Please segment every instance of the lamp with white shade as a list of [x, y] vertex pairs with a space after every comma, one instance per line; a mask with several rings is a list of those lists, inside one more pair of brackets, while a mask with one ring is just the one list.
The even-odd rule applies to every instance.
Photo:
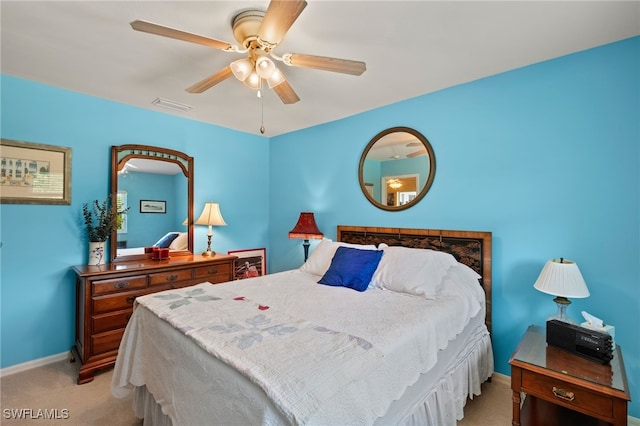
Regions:
[[212, 256], [216, 254], [211, 248], [212, 230], [212, 226], [225, 226], [227, 225], [222, 216], [220, 210], [219, 203], [207, 202], [199, 218], [193, 223], [196, 225], [204, 225], [208, 226], [208, 237], [207, 250], [202, 253], [203, 256]]
[[590, 294], [588, 288], [576, 263], [570, 260], [560, 258], [547, 261], [533, 287], [542, 292], [556, 296], [554, 300], [558, 308], [557, 314], [548, 318], [548, 320], [556, 319], [562, 321], [570, 323], [576, 323], [568, 317], [566, 311], [569, 304], [571, 303], [568, 298], [587, 298]]

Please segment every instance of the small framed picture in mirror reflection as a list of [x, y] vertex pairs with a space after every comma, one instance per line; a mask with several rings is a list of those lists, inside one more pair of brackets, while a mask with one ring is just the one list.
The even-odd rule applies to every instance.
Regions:
[[159, 213], [166, 214], [166, 201], [154, 200], [140, 200], [140, 213]]

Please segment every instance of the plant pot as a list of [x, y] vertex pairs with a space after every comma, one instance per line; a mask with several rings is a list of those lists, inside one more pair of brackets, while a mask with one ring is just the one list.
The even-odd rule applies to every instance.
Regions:
[[89, 248], [88, 265], [101, 265], [106, 263], [106, 252], [105, 250], [106, 242], [89, 242]]

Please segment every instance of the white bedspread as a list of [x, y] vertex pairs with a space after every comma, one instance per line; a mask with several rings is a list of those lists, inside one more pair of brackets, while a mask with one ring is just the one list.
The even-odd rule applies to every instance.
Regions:
[[[261, 277], [213, 286], [209, 284], [142, 297], [137, 300], [146, 309], [136, 309], [123, 338], [113, 378], [113, 394], [122, 397], [135, 386], [147, 386], [167, 415], [172, 416], [171, 374], [161, 377], [146, 377], [140, 366], [152, 362], [155, 355], [145, 343], [146, 322], [136, 320], [142, 310], [150, 309], [190, 336], [203, 348], [236, 368], [260, 386], [292, 424], [370, 424], [385, 413], [392, 401], [399, 398], [406, 389], [435, 364], [438, 350], [443, 349], [482, 308], [483, 294], [478, 284], [449, 285], [436, 301], [374, 288], [361, 293], [349, 289], [315, 284], [319, 277], [296, 271], [288, 271]], [[190, 413], [181, 411], [180, 424], [197, 424], [196, 414], [189, 420]], [[223, 301], [226, 313], [211, 315], [217, 310]], [[285, 352], [274, 346], [283, 342], [289, 347]], [[258, 323], [269, 318], [277, 327]], [[240, 312], [240, 318], [231, 317], [231, 311]], [[203, 404], [206, 404], [206, 389], [202, 388]], [[278, 385], [270, 380], [274, 377], [279, 379]]]
[[183, 332], [209, 353], [233, 367], [260, 386], [292, 423], [302, 424], [316, 411], [321, 404], [353, 381], [361, 379], [379, 365], [382, 355], [371, 343], [357, 336], [347, 334], [310, 322], [304, 318], [292, 317], [279, 307], [263, 304], [221, 286], [206, 283], [191, 287], [169, 291], [138, 298], [137, 303], [145, 307]]

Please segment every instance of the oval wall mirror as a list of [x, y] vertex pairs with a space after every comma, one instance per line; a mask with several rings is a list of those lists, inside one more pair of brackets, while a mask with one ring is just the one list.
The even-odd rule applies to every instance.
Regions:
[[118, 229], [113, 232], [111, 239], [111, 260], [115, 262], [151, 258], [152, 254], [144, 249], [155, 245], [169, 249], [171, 256], [192, 255], [193, 248], [193, 158], [181, 152], [164, 148], [141, 145], [112, 146], [112, 165], [111, 190], [116, 198], [119, 210], [128, 209], [119, 222]]
[[435, 176], [436, 164], [433, 149], [427, 138], [415, 130], [407, 127], [395, 127], [384, 130], [376, 135], [366, 147], [361, 157], [359, 165], [359, 183], [364, 195], [375, 206], [381, 209], [391, 211], [404, 210], [416, 204], [426, 195], [432, 184]]

